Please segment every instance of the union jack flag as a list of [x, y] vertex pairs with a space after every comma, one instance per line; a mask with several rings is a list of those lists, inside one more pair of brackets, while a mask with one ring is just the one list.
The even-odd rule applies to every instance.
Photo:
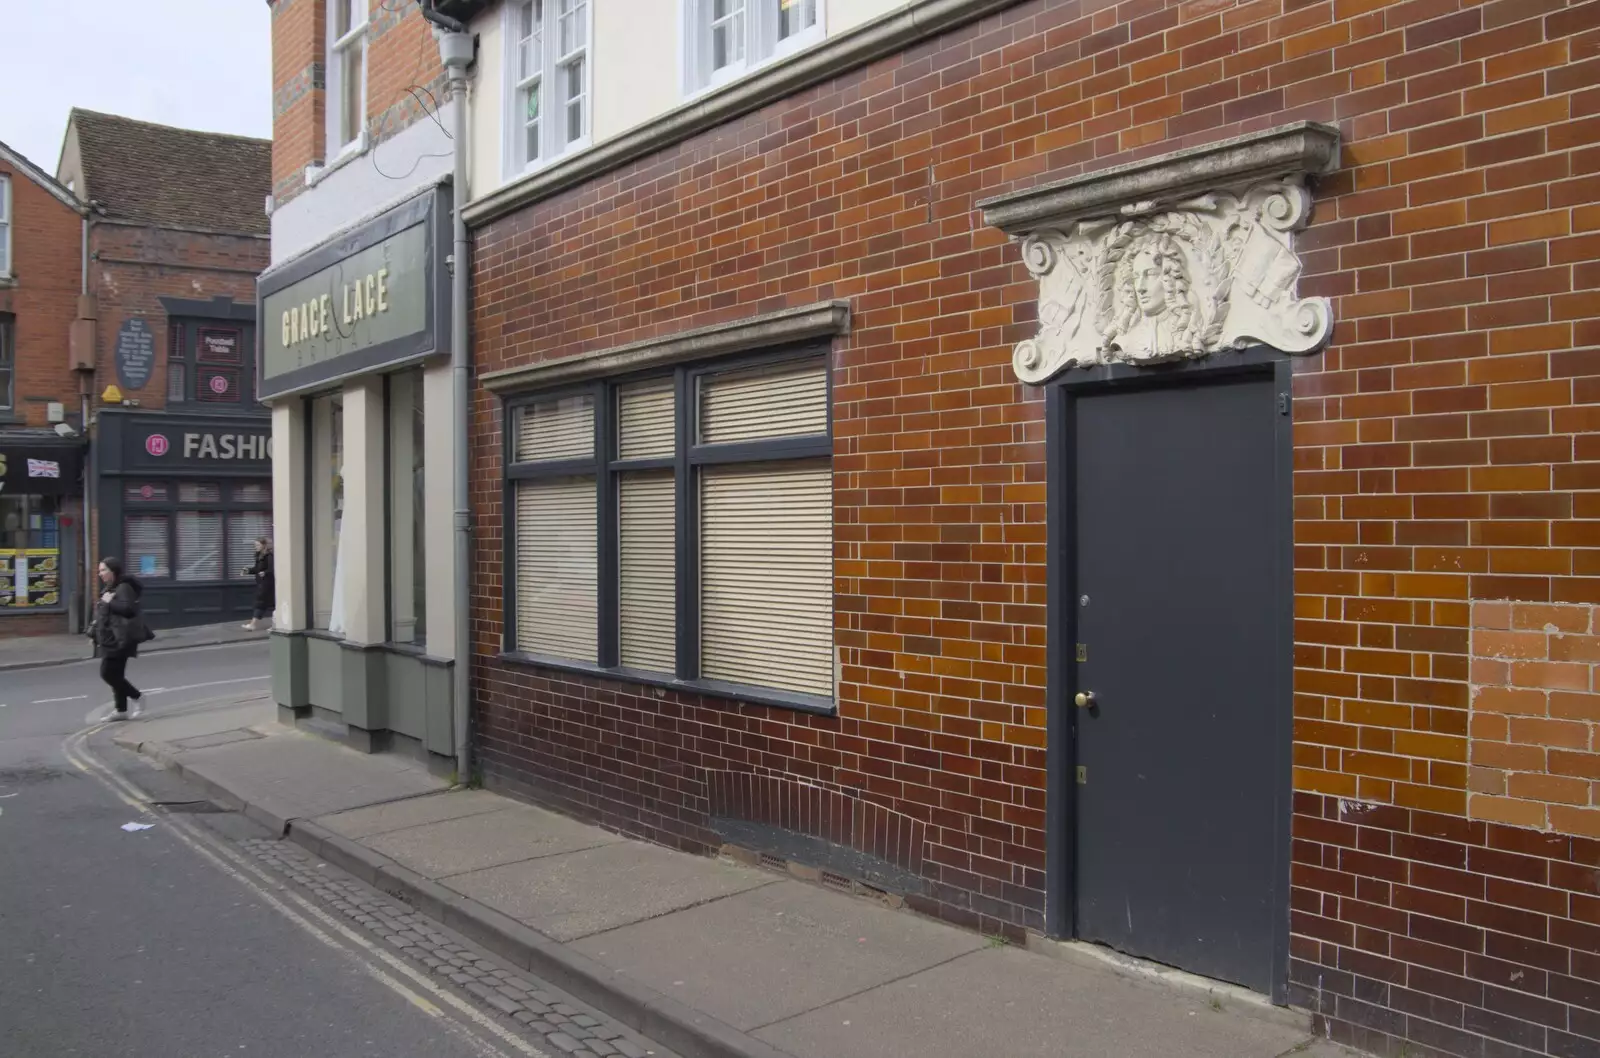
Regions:
[[28, 477], [33, 478], [60, 478], [60, 464], [55, 461], [39, 460], [30, 458], [27, 462], [28, 468]]

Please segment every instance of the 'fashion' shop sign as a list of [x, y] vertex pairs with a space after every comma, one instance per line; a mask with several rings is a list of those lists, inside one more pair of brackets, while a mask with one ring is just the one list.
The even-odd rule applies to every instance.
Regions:
[[442, 350], [448, 314], [444, 269], [440, 257], [447, 242], [441, 221], [448, 212], [445, 192], [435, 189], [280, 268], [261, 281], [258, 288], [260, 331], [260, 395], [265, 398], [308, 389], [334, 380], [392, 366]]

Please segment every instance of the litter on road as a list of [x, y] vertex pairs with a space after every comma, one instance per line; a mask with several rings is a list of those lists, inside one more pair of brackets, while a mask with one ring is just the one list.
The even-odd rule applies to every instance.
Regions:
[[133, 822], [122, 824], [121, 829], [128, 832], [135, 832], [153, 828], [155, 824], [149, 824]]

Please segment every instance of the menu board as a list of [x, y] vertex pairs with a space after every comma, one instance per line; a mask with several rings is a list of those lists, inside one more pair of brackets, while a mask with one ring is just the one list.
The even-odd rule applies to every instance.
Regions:
[[52, 607], [61, 605], [60, 574], [60, 555], [58, 549], [0, 549], [0, 607]]

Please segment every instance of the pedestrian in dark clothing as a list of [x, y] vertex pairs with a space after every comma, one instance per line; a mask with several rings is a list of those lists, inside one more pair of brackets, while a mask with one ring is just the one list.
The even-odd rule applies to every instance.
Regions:
[[128, 659], [136, 656], [140, 644], [152, 638], [141, 616], [142, 585], [136, 578], [125, 575], [121, 561], [115, 558], [104, 558], [99, 566], [98, 575], [104, 589], [95, 610], [93, 633], [101, 658], [101, 679], [113, 690], [115, 707], [111, 719], [127, 720], [129, 699], [140, 700], [143, 694], [125, 678]]
[[243, 574], [254, 577], [256, 588], [252, 620], [241, 627], [253, 631], [258, 630], [263, 619], [267, 620], [269, 627], [275, 610], [275, 577], [273, 547], [269, 537], [260, 537], [255, 542], [255, 561], [252, 566], [244, 570]]

